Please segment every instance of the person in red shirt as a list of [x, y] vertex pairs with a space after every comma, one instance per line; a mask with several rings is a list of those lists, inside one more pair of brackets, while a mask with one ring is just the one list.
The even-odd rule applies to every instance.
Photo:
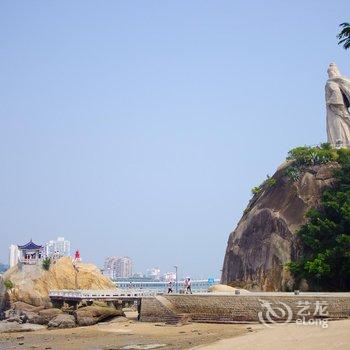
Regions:
[[79, 250], [76, 250], [74, 260], [77, 261], [81, 261], [80, 252]]

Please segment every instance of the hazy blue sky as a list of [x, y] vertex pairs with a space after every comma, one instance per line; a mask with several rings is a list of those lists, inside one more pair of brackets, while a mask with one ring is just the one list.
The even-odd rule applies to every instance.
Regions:
[[219, 276], [228, 236], [236, 225], [250, 197], [250, 189], [258, 184], [282, 162], [291, 147], [325, 141], [324, 87], [327, 65], [335, 59], [344, 74], [350, 76], [350, 53], [337, 46], [338, 23], [350, 20], [350, 5], [349, 1], [127, 1], [9, 1], [0, 1], [0, 232], [1, 236], [0, 259], [6, 262], [10, 243], [24, 244], [32, 237], [35, 242], [42, 243], [59, 235], [71, 239], [72, 249], [79, 248], [83, 259], [101, 265], [106, 255], [130, 255], [135, 261], [136, 272], [157, 265], [165, 272], [178, 263], [182, 273], [197, 277]]

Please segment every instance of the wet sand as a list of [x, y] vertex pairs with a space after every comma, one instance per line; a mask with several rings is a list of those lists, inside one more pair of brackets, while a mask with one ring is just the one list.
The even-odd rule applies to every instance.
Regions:
[[350, 320], [332, 321], [327, 329], [317, 326], [311, 326], [291, 324], [284, 324], [274, 325], [270, 328], [257, 324], [248, 325], [191, 323], [186, 325], [168, 325], [161, 323], [144, 323], [129, 319], [121, 322], [111, 323], [102, 323], [92, 326], [58, 330], [41, 330], [23, 333], [0, 333], [0, 349], [31, 349], [76, 350], [165, 349], [173, 350], [177, 349], [206, 350], [250, 350], [254, 349], [265, 350], [307, 350], [311, 349], [324, 350], [350, 350]]
[[233, 325], [211, 324], [199, 324], [193, 323], [181, 326], [150, 323], [143, 323], [135, 321], [122, 322], [107, 324], [102, 323], [92, 326], [58, 330], [43, 330], [25, 333], [6, 333], [0, 334], [0, 349], [34, 349], [41, 350], [45, 349], [62, 350], [101, 350], [138, 349], [153, 349], [188, 349], [201, 344], [209, 344], [217, 341], [221, 339], [230, 338], [250, 332], [257, 328], [262, 328], [258, 325]]

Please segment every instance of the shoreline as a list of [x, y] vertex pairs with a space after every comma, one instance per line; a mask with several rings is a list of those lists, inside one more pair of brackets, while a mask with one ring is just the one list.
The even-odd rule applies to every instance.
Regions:
[[220, 340], [239, 336], [245, 334], [261, 327], [260, 325], [249, 325], [190, 323], [182, 325], [170, 325], [162, 323], [157, 323], [139, 322], [130, 319], [120, 322], [104, 322], [91, 326], [66, 329], [53, 329], [55, 330], [44, 329], [30, 332], [0, 333], [0, 349], [31, 349], [42, 350], [46, 349], [59, 350], [106, 350], [133, 349], [147, 349], [154, 349], [179, 350], [190, 349], [195, 346], [212, 344]]

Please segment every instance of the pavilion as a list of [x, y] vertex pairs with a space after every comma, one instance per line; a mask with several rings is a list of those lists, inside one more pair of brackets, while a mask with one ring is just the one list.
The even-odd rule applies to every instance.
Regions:
[[23, 263], [24, 264], [37, 264], [42, 259], [43, 255], [43, 251], [44, 247], [40, 245], [35, 244], [31, 239], [27, 244], [23, 245], [18, 245], [19, 255], [19, 262]]

